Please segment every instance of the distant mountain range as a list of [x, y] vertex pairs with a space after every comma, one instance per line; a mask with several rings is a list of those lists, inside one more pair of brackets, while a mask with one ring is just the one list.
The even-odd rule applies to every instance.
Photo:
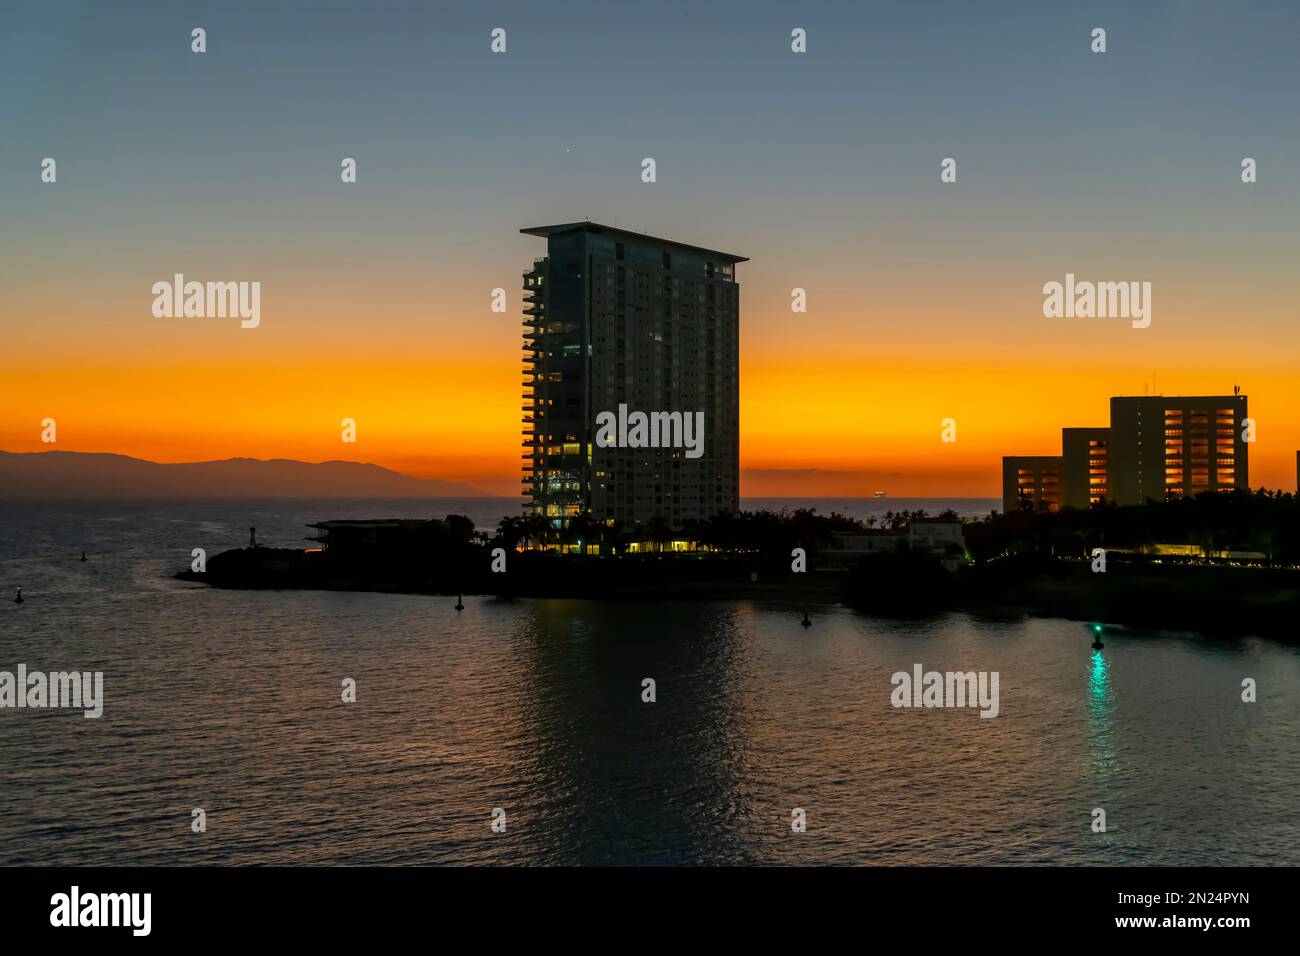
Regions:
[[0, 452], [0, 498], [157, 498], [190, 499], [232, 498], [475, 497], [485, 495], [481, 490], [459, 483], [437, 479], [418, 479], [372, 464], [343, 461], [312, 463], [282, 459], [265, 460], [242, 458], [190, 463], [158, 463], [117, 454], [52, 451], [33, 453]]

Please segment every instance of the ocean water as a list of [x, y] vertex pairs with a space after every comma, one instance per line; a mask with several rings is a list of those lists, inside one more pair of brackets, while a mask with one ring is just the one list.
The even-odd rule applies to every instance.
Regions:
[[[992, 622], [957, 614], [919, 622], [888, 622], [834, 607], [816, 611], [807, 630], [789, 606], [741, 601], [698, 603], [467, 599], [461, 613], [450, 598], [355, 593], [222, 591], [173, 580], [196, 546], [214, 552], [244, 544], [251, 524], [264, 545], [292, 546], [320, 518], [446, 513], [443, 503], [310, 502], [154, 504], [0, 503], [0, 670], [102, 670], [105, 712], [95, 721], [69, 710], [0, 709], [0, 864], [1281, 864], [1300, 865], [1300, 650], [1261, 640], [1213, 641], [1187, 634], [1112, 634], [1097, 653], [1083, 624], [1062, 621]], [[927, 670], [998, 671], [1000, 715], [982, 720], [975, 709], [893, 709], [890, 676], [920, 663]], [[1244, 677], [1258, 682], [1258, 703], [1240, 701]], [[207, 832], [191, 832], [192, 809], [206, 810]], [[343, 679], [357, 681], [357, 702], [340, 701]], [[1093, 808], [1106, 810], [1107, 832], [1092, 833]], [[791, 832], [793, 809], [806, 811], [807, 832]], [[493, 809], [506, 810], [506, 833], [491, 831]], [[641, 701], [645, 677], [656, 680], [656, 702]], [[480, 499], [475, 521], [496, 524]], [[19, 584], [28, 600], [19, 607], [9, 600]]]

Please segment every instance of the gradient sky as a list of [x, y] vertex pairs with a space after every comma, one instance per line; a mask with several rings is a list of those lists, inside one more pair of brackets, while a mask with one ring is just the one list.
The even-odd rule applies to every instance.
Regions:
[[[742, 495], [999, 495], [1001, 455], [1059, 453], [1061, 426], [1105, 424], [1111, 394], [1226, 394], [1239, 383], [1259, 424], [1250, 482], [1293, 490], [1300, 437], [1300, 324], [1291, 283], [1300, 259], [1300, 132], [1295, 121], [1300, 7], [1292, 3], [616, 3], [532, 3], [9, 3], [0, 13], [0, 449], [114, 451], [168, 462], [242, 456], [364, 460], [513, 495], [519, 489], [520, 275], [546, 246], [520, 227], [587, 218], [749, 256], [741, 267]], [[1152, 281], [1153, 325], [1138, 331], [1124, 321], [1044, 319], [1042, 286], [1070, 272], [1082, 279]], [[180, 271], [192, 279], [261, 281], [262, 327], [245, 331], [233, 320], [154, 318], [150, 287]], [[359, 183], [339, 182], [341, 157], [358, 159]], [[508, 289], [510, 312], [489, 311], [490, 289]], [[957, 158], [958, 183], [939, 183], [939, 161]], [[808, 30], [808, 54], [790, 53], [790, 29]], [[1240, 183], [1242, 157], [1258, 160], [1259, 183]], [[807, 289], [809, 313], [791, 314], [790, 289]], [[1107, 28], [1109, 53], [1091, 54], [1089, 32]], [[44, 156], [58, 160], [58, 184], [38, 181]], [[192, 27], [208, 29], [208, 53], [190, 53]], [[489, 52], [491, 28], [508, 30], [508, 53]], [[40, 443], [40, 421], [58, 420], [58, 445]], [[358, 443], [340, 443], [341, 418], [358, 420]], [[658, 183], [640, 183], [640, 160], [657, 159]], [[957, 444], [939, 442], [943, 418], [957, 419]]]

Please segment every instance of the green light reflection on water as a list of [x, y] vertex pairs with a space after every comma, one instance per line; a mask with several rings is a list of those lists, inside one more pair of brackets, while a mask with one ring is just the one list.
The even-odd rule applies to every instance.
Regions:
[[1103, 778], [1115, 769], [1115, 756], [1111, 738], [1113, 727], [1114, 702], [1110, 677], [1110, 664], [1101, 650], [1094, 650], [1091, 659], [1088, 679], [1089, 743], [1093, 767]]

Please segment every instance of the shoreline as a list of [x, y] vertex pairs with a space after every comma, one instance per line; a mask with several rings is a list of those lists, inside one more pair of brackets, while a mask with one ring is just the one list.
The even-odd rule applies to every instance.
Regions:
[[422, 570], [376, 562], [328, 561], [319, 553], [247, 547], [214, 556], [206, 573], [182, 571], [173, 578], [228, 590], [314, 590], [417, 595], [619, 601], [656, 600], [754, 600], [786, 605], [798, 610], [842, 606], [866, 615], [915, 620], [950, 612], [1013, 620], [1040, 617], [1147, 630], [1194, 632], [1209, 637], [1258, 637], [1290, 644], [1300, 643], [1300, 571], [1211, 565], [1114, 562], [1108, 574], [1091, 574], [1087, 562], [1010, 558], [949, 572], [920, 558], [870, 560], [849, 571], [811, 570], [800, 574], [751, 556], [657, 554], [609, 558], [520, 551], [510, 557], [510, 571], [491, 573], [487, 552], [460, 554]]

